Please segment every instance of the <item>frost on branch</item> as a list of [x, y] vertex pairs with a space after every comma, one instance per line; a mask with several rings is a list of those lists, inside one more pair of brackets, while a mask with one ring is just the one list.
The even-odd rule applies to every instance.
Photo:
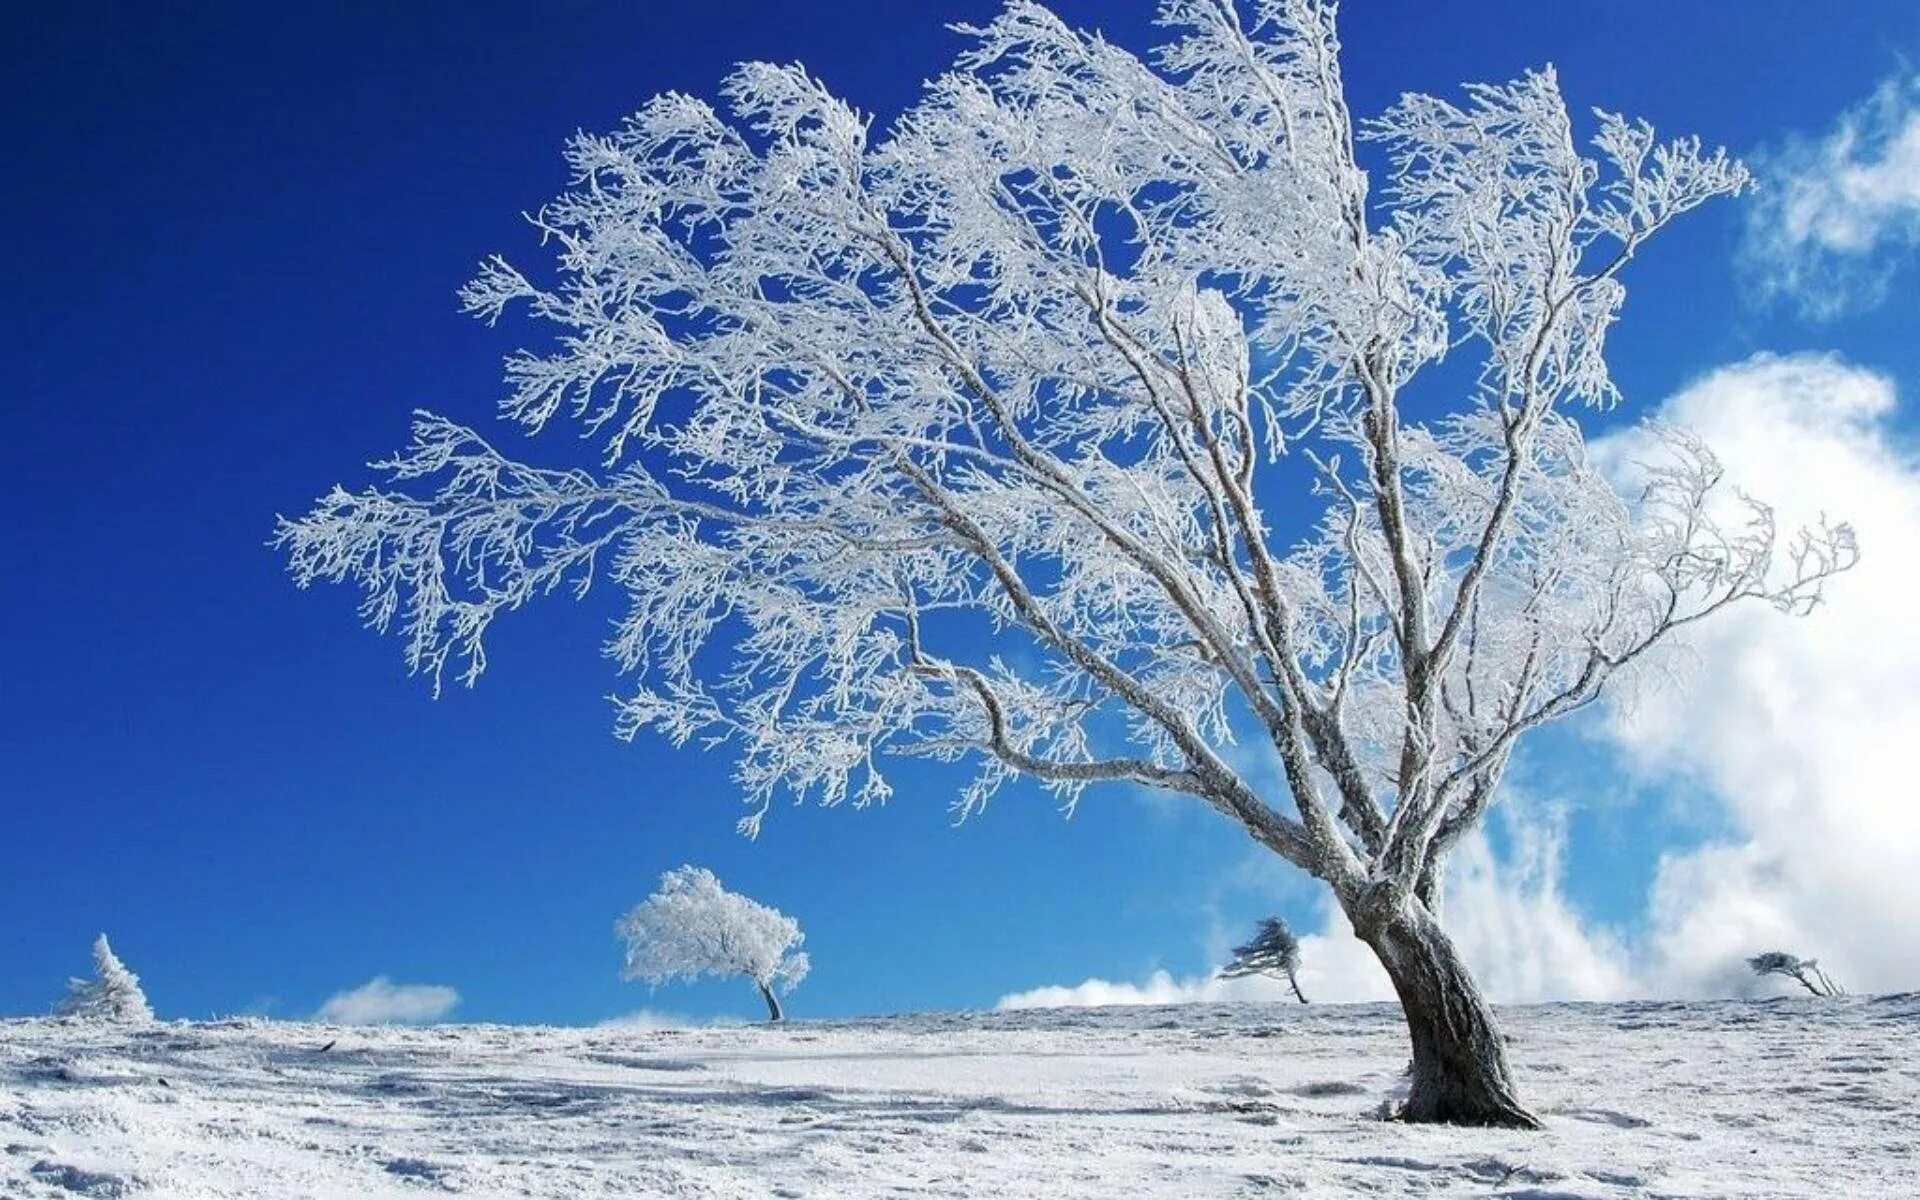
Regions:
[[[1622, 670], [1683, 627], [1748, 601], [1801, 613], [1856, 555], [1846, 526], [1783, 532], [1684, 431], [1654, 429], [1644, 474], [1624, 489], [1588, 459], [1579, 419], [1620, 399], [1603, 353], [1638, 249], [1699, 203], [1745, 189], [1747, 172], [1723, 154], [1606, 113], [1575, 120], [1551, 70], [1445, 97], [1411, 96], [1363, 123], [1346, 106], [1333, 5], [1304, 0], [1165, 0], [1166, 44], [1145, 59], [1015, 0], [907, 112], [882, 130], [799, 67], [748, 64], [725, 81], [719, 107], [683, 94], [658, 96], [618, 129], [571, 143], [575, 185], [535, 217], [559, 261], [549, 273], [489, 260], [464, 296], [476, 316], [528, 312], [555, 336], [508, 359], [505, 416], [532, 431], [576, 425], [604, 451], [595, 470], [551, 470], [508, 460], [473, 431], [424, 414], [381, 488], [333, 492], [278, 532], [296, 580], [354, 582], [371, 625], [398, 628], [414, 670], [475, 680], [492, 620], [545, 593], [611, 585], [627, 604], [607, 648], [626, 678], [616, 727], [730, 754], [754, 833], [775, 800], [882, 803], [901, 755], [967, 769], [956, 808], [974, 813], [1011, 778], [1033, 779], [1071, 806], [1089, 785], [1116, 782], [1193, 796], [1328, 885], [1363, 937], [1421, 941], [1381, 955], [1392, 969], [1452, 952], [1430, 931], [1444, 858], [1490, 807], [1519, 738], [1594, 703]], [[1462, 1119], [1519, 1120], [1504, 1098]], [[1408, 990], [1466, 977], [1450, 970], [1400, 982]]]
[[626, 945], [623, 977], [653, 985], [705, 976], [744, 976], [753, 982], [768, 1007], [770, 1021], [784, 1018], [775, 992], [789, 992], [803, 980], [811, 967], [807, 954], [799, 949], [805, 938], [795, 920], [739, 894], [726, 891], [711, 871], [688, 865], [663, 873], [658, 890], [617, 922], [616, 931]]
[[137, 978], [113, 952], [103, 932], [97, 936], [92, 949], [94, 977], [90, 979], [73, 978], [69, 981], [67, 993], [55, 1007], [55, 1015], [93, 1021], [145, 1023], [155, 1018]]

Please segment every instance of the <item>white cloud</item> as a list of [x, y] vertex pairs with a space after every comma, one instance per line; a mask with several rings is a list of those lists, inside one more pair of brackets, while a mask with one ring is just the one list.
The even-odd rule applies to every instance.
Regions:
[[[1835, 581], [1822, 608], [1802, 619], [1754, 606], [1701, 626], [1608, 716], [1603, 732], [1637, 780], [1678, 808], [1708, 804], [1719, 835], [1706, 844], [1662, 855], [1640, 935], [1630, 942], [1582, 917], [1560, 892], [1564, 830], [1557, 811], [1516, 795], [1503, 800], [1504, 855], [1485, 838], [1464, 842], [1450, 869], [1445, 923], [1489, 994], [1498, 1001], [1716, 995], [1791, 988], [1751, 977], [1743, 958], [1774, 947], [1816, 958], [1856, 992], [1920, 987], [1920, 808], [1908, 759], [1920, 744], [1920, 637], [1912, 623], [1920, 586], [1920, 462], [1895, 439], [1896, 392], [1890, 379], [1831, 356], [1761, 356], [1713, 372], [1667, 401], [1658, 416], [1701, 433], [1723, 461], [1731, 483], [1776, 506], [1783, 531], [1828, 515], [1856, 526], [1864, 554], [1859, 567]], [[1286, 998], [1284, 984], [1156, 973], [1139, 984], [1098, 979], [1006, 995], [1000, 1008]], [[1302, 986], [1316, 1002], [1390, 998], [1384, 975], [1335, 910], [1302, 944]], [[1645, 444], [1630, 432], [1595, 441], [1595, 458], [1623, 465]]]
[[629, 1030], [638, 1032], [693, 1029], [719, 1025], [747, 1024], [744, 1019], [733, 1017], [720, 1017], [704, 1019], [658, 1010], [643, 1008], [597, 1022], [596, 1028]]
[[1450, 864], [1444, 914], [1446, 926], [1486, 993], [1497, 1002], [1518, 1003], [1549, 1000], [1597, 1000], [1621, 998], [1637, 992], [1626, 949], [1612, 933], [1582, 917], [1561, 893], [1565, 832], [1563, 815], [1555, 808], [1536, 809], [1522, 797], [1508, 795], [1500, 810], [1510, 850], [1497, 857], [1484, 835], [1464, 841]]
[[339, 992], [328, 998], [315, 1014], [316, 1021], [344, 1024], [420, 1024], [436, 1022], [446, 1017], [459, 1002], [459, 993], [452, 987], [415, 984], [395, 984], [385, 976], [378, 976], [359, 987]]
[[1259, 999], [1278, 998], [1262, 995], [1229, 997], [1221, 993], [1231, 984], [1248, 981], [1227, 981], [1212, 977], [1195, 977], [1177, 980], [1165, 969], [1153, 971], [1144, 982], [1138, 984], [1090, 978], [1077, 985], [1049, 985], [1001, 996], [995, 1006], [999, 1011], [1035, 1008], [1130, 1006], [1172, 1004], [1232, 999]]
[[1901, 257], [1920, 246], [1920, 77], [1898, 77], [1885, 81], [1864, 104], [1846, 112], [1822, 139], [1797, 139], [1757, 161], [1762, 187], [1751, 208], [1745, 257], [1765, 292], [1793, 296], [1810, 315], [1830, 317], [1844, 310], [1881, 301]]
[[1645, 986], [1664, 994], [1722, 994], [1744, 974], [1739, 957], [1776, 946], [1819, 958], [1856, 991], [1920, 986], [1920, 818], [1909, 757], [1920, 741], [1920, 637], [1913, 630], [1914, 599], [1920, 596], [1920, 464], [1893, 439], [1896, 394], [1891, 380], [1832, 356], [1758, 357], [1710, 374], [1667, 402], [1661, 416], [1701, 432], [1722, 460], [1731, 481], [1777, 506], [1783, 529], [1831, 515], [1856, 525], [1863, 553], [1859, 567], [1835, 581], [1823, 608], [1800, 620], [1752, 607], [1699, 627], [1685, 648], [1687, 676], [1680, 685], [1652, 689], [1614, 716], [1609, 734], [1637, 771], [1652, 781], [1700, 784], [1718, 805], [1729, 832], [1708, 846], [1664, 857], [1649, 903], [1649, 930], [1640, 955]]

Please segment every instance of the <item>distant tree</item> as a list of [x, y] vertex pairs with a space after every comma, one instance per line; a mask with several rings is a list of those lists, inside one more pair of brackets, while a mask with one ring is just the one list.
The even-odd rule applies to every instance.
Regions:
[[114, 953], [105, 934], [100, 933], [93, 944], [94, 977], [90, 979], [69, 979], [67, 995], [54, 1007], [56, 1015], [93, 1020], [140, 1023], [153, 1021], [154, 1014], [139, 984], [138, 978]]
[[1527, 1126], [1494, 1014], [1440, 920], [1445, 859], [1486, 817], [1522, 738], [1595, 703], [1619, 673], [1678, 630], [1747, 602], [1804, 613], [1856, 552], [1844, 525], [1794, 532], [1726, 484], [1709, 449], [1680, 431], [1649, 429], [1645, 471], [1627, 488], [1585, 447], [1579, 415], [1620, 399], [1604, 355], [1632, 261], [1676, 219], [1750, 181], [1728, 156], [1611, 113], [1573, 116], [1550, 68], [1446, 98], [1411, 93], [1364, 121], [1348, 105], [1331, 0], [1162, 0], [1163, 45], [1144, 56], [1013, 0], [899, 118], [880, 126], [797, 66], [743, 65], [714, 106], [680, 92], [660, 96], [613, 132], [572, 142], [573, 187], [534, 218], [559, 267], [530, 273], [489, 258], [463, 297], [486, 320], [523, 305], [555, 335], [509, 357], [506, 414], [530, 431], [576, 422], [601, 443], [601, 464], [549, 467], [512, 458], [477, 431], [426, 413], [378, 487], [334, 490], [278, 532], [297, 582], [355, 581], [370, 625], [400, 628], [414, 670], [477, 679], [493, 622], [539, 597], [610, 581], [625, 609], [607, 648], [631, 677], [616, 727], [730, 752], [753, 832], [777, 799], [875, 805], [892, 795], [891, 762], [916, 755], [975, 767], [955, 806], [971, 814], [1012, 778], [1036, 780], [1070, 806], [1090, 784], [1144, 787], [1192, 798], [1324, 885], [1398, 992], [1415, 1057], [1406, 1120]]
[[1308, 1003], [1297, 980], [1300, 958], [1299, 942], [1282, 917], [1274, 916], [1263, 920], [1255, 937], [1245, 944], [1234, 949], [1232, 959], [1221, 971], [1222, 978], [1237, 978], [1259, 974], [1285, 978], [1301, 1004]]
[[1787, 952], [1775, 950], [1755, 955], [1747, 960], [1749, 966], [1758, 976], [1778, 975], [1794, 979], [1815, 996], [1832, 997], [1844, 995], [1846, 991], [1819, 966], [1817, 960], [1800, 958]]
[[752, 981], [767, 1006], [769, 1021], [779, 1022], [785, 1016], [776, 992], [789, 992], [803, 980], [810, 968], [809, 956], [798, 948], [805, 939], [795, 919], [725, 888], [711, 871], [688, 865], [663, 873], [658, 890], [619, 921], [615, 929], [626, 944], [624, 978], [655, 984], [704, 976], [744, 976]]

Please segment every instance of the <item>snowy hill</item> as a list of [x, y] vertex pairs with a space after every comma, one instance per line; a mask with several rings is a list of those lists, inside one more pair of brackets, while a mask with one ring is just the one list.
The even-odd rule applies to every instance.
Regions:
[[257, 1021], [166, 1024], [131, 1030], [38, 1020], [0, 1021], [0, 1195], [11, 1197], [417, 1197], [434, 1194], [552, 1197], [1206, 1196], [1909, 1197], [1917, 1194], [1916, 1112], [1920, 1112], [1920, 995], [1841, 1000], [1554, 1005], [1506, 1010], [1524, 1095], [1550, 1126], [1538, 1134], [1406, 1127], [1375, 1119], [1399, 1087], [1406, 1052], [1397, 1012], [1384, 1006], [1239, 1006], [1043, 1011], [675, 1030], [455, 1026], [390, 1030]]

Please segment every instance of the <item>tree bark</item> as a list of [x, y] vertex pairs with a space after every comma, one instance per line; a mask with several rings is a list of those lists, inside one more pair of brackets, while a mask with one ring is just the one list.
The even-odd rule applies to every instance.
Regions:
[[1396, 988], [1409, 1029], [1413, 1049], [1411, 1092], [1398, 1117], [1412, 1123], [1436, 1123], [1538, 1129], [1541, 1123], [1519, 1103], [1506, 1056], [1504, 1042], [1494, 1015], [1450, 939], [1417, 900], [1408, 909], [1362, 931], [1361, 936], [1377, 954]]
[[771, 987], [765, 982], [755, 980], [756, 986], [768, 1009], [768, 1019], [770, 1023], [778, 1023], [784, 1021], [784, 1014], [778, 999]]
[[1426, 908], [1433, 920], [1437, 922], [1443, 919], [1442, 905], [1444, 900], [1443, 869], [1441, 864], [1436, 863], [1428, 866], [1422, 873], [1415, 887], [1415, 896]]
[[1290, 971], [1287, 976], [1291, 989], [1300, 1003], [1307, 1004], [1308, 1002], [1295, 976]]

